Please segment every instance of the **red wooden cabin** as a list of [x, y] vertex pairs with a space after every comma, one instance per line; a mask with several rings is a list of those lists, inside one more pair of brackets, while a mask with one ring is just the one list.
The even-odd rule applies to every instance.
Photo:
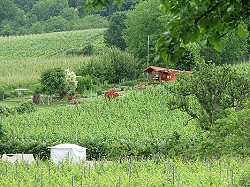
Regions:
[[180, 73], [186, 73], [184, 74], [188, 75], [192, 72], [188, 71], [184, 71], [173, 69], [164, 68], [155, 66], [150, 66], [144, 70], [147, 76], [147, 80], [148, 82], [157, 81], [172, 81], [176, 79], [175, 74]]

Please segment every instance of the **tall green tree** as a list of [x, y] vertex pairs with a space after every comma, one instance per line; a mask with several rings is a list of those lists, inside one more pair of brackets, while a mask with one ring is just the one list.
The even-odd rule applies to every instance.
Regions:
[[105, 31], [104, 36], [104, 41], [108, 47], [114, 46], [120, 48], [121, 50], [125, 50], [126, 46], [125, 40], [122, 37], [122, 33], [125, 28], [124, 20], [126, 19], [126, 12], [115, 12], [112, 16], [109, 23], [108, 29]]
[[149, 37], [149, 49], [150, 59], [151, 63], [154, 56], [155, 50], [155, 46], [156, 42], [160, 35], [165, 29], [164, 22], [161, 18], [163, 16], [163, 12], [159, 10], [160, 1], [156, 0], [149, 0], [145, 1], [141, 1], [138, 5], [136, 5], [134, 10], [128, 12], [127, 18], [125, 21], [126, 30], [125, 28], [123, 35], [127, 46], [127, 51], [143, 61], [144, 66], [146, 65], [148, 53], [148, 35]]
[[30, 11], [35, 3], [40, 0], [10, 0], [18, 6], [18, 7], [26, 12]]
[[17, 8], [17, 6], [10, 0], [1, 0], [0, 3], [0, 22], [2, 22], [4, 20], [13, 20], [16, 14]]
[[0, 2], [0, 35], [5, 35], [5, 36], [22, 33], [23, 32], [20, 30], [25, 28], [21, 26], [25, 26], [27, 19], [26, 15], [25, 15], [24, 11], [17, 7], [12, 1], [8, 0], [4, 0]]
[[203, 150], [208, 153], [206, 154], [221, 155], [246, 156], [250, 156], [250, 108], [248, 107], [236, 112], [232, 111], [228, 112], [229, 113], [227, 117], [216, 121], [214, 125], [211, 129], [211, 132], [208, 137], [207, 144], [208, 145], [206, 150]]
[[46, 71], [41, 74], [41, 83], [44, 91], [51, 95], [64, 90], [66, 86], [66, 73], [63, 69], [59, 68], [54, 68], [56, 69], [50, 69]]
[[59, 16], [63, 9], [69, 7], [67, 0], [42, 0], [40, 1], [39, 1], [35, 4], [34, 5], [31, 10], [30, 13], [37, 16], [38, 20], [42, 20], [43, 21], [48, 20], [50, 17], [55, 16]]

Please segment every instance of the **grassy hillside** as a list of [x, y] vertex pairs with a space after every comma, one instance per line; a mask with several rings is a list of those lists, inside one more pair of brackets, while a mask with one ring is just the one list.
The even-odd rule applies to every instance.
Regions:
[[98, 48], [103, 46], [102, 36], [105, 29], [91, 29], [87, 30], [75, 31], [65, 32], [49, 33], [43, 34], [22, 36], [0, 37], [0, 60], [10, 60], [28, 58], [35, 58], [43, 56], [51, 56], [56, 54], [61, 53], [69, 49], [76, 48], [84, 47], [88, 43], [92, 44]]
[[53, 33], [42, 34], [36, 35], [20, 36], [4, 37], [0, 37], [0, 85], [4, 87], [14, 87], [27, 85], [31, 82], [37, 81], [40, 75], [44, 70], [56, 67], [68, 68], [69, 67], [77, 67], [81, 64], [86, 62], [89, 58], [89, 57], [65, 55], [65, 52], [70, 49], [76, 49], [84, 47], [86, 44], [90, 43], [94, 46], [94, 51], [99, 51], [104, 48], [103, 37], [103, 33], [106, 29], [91, 29], [89, 30], [77, 31]]

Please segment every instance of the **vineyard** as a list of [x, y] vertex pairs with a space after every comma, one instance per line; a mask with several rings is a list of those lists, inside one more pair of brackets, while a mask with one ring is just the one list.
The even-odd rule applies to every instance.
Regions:
[[22, 36], [0, 37], [0, 70], [1, 68], [0, 77], [0, 85], [7, 87], [18, 87], [18, 85], [28, 85], [31, 83], [36, 82], [42, 72], [48, 69], [59, 67], [66, 68], [70, 67], [76, 68], [80, 66], [80, 64], [86, 63], [88, 61], [89, 57], [67, 55], [65, 54], [67, 50], [76, 49], [82, 48], [90, 43], [93, 45], [93, 50], [98, 51], [102, 50], [104, 46], [103, 41], [103, 33], [106, 29], [89, 29], [89, 30], [65, 32], [43, 34]]
[[11, 61], [14, 59], [36, 58], [43, 56], [51, 56], [60, 53], [64, 52], [69, 49], [76, 48], [84, 47], [87, 43], [91, 43], [97, 47], [103, 47], [102, 35], [105, 29], [88, 29], [90, 30], [74, 31], [66, 32], [50, 33], [34, 35], [18, 36], [4, 37], [0, 37], [0, 44], [1, 42], [0, 51], [0, 61], [7, 60]]
[[[34, 154], [36, 161], [30, 165], [24, 162], [13, 164], [0, 160], [0, 187], [18, 186], [16, 187], [42, 186], [76, 187], [83, 186], [136, 186], [209, 187], [250, 187], [250, 169], [248, 139], [232, 139], [238, 134], [234, 131], [240, 131], [239, 135], [243, 134], [245, 138], [248, 134], [236, 128], [240, 123], [233, 124], [227, 123], [229, 127], [223, 132], [223, 123], [228, 121], [221, 121], [218, 131], [228, 139], [211, 140], [212, 133], [201, 128], [198, 123], [197, 118], [191, 118], [179, 109], [173, 109], [170, 105], [175, 93], [169, 90], [174, 88], [174, 83], [161, 83], [155, 84], [139, 83], [134, 80], [137, 85], [133, 86], [126, 86], [126, 90], [118, 93], [115, 89], [103, 90], [104, 96], [96, 94], [96, 98], [84, 98], [80, 93], [81, 103], [70, 103], [66, 97], [61, 101], [57, 98], [55, 106], [39, 105], [43, 107], [29, 113], [10, 112], [8, 116], [0, 115], [0, 155], [6, 153], [17, 153]], [[77, 50], [89, 44], [93, 45], [94, 54], [104, 50], [103, 34], [106, 29], [92, 29], [87, 30], [23, 36], [0, 37], [0, 84], [3, 89], [15, 90], [19, 85], [28, 87], [37, 84], [42, 72], [56, 67], [78, 69], [84, 64], [93, 61], [92, 56], [87, 56], [66, 54], [68, 50]], [[93, 161], [91, 165], [87, 163], [74, 164], [65, 162], [58, 165], [54, 164], [50, 161], [49, 147], [61, 143], [73, 143], [87, 148], [87, 161]], [[250, 73], [250, 63], [244, 63], [233, 66], [234, 70], [241, 73], [242, 77]], [[234, 150], [217, 150], [216, 144], [221, 145], [230, 144], [232, 140], [237, 140], [236, 145], [243, 145]], [[250, 108], [234, 119], [241, 119], [247, 125], [248, 118], [240, 118], [244, 115], [248, 116]], [[190, 105], [196, 105], [194, 98], [190, 97]], [[1, 110], [14, 110], [5, 107]], [[104, 58], [100, 57], [100, 62], [102, 63]], [[25, 95], [27, 99], [30, 95]], [[226, 134], [231, 133], [231, 137]], [[240, 144], [243, 140], [245, 144]]]
[[30, 165], [24, 162], [18, 163], [14, 165], [0, 161], [0, 186], [5, 187], [14, 186], [21, 187], [42, 186], [46, 187], [55, 186], [61, 187], [102, 186], [118, 186], [139, 186], [143, 187], [154, 186], [166, 186], [179, 187], [183, 186], [196, 187], [224, 187], [243, 186], [247, 187], [248, 178], [247, 177], [247, 172], [250, 171], [249, 160], [242, 160], [238, 158], [222, 159], [215, 161], [203, 161], [184, 162], [180, 160], [174, 160], [168, 159], [164, 160], [160, 158], [153, 158], [147, 161], [143, 160], [138, 161], [132, 158], [131, 158], [121, 163], [115, 162], [108, 162], [104, 160], [95, 162], [91, 165], [86, 163], [75, 165], [67, 162], [57, 165], [54, 164], [49, 161], [44, 162], [44, 161], [37, 160]]
[[37, 81], [40, 77], [41, 73], [48, 69], [60, 67], [67, 69], [68, 67], [72, 67], [77, 68], [81, 65], [88, 62], [89, 57], [77, 56], [73, 56], [59, 55], [61, 56], [56, 55], [58, 56], [39, 58], [35, 59], [11, 60], [13, 61], [6, 60], [8, 61], [0, 61], [1, 72], [0, 75], [0, 85], [9, 88], [17, 88], [19, 84], [20, 85], [23, 85], [28, 86], [33, 83]]
[[[123, 151], [130, 155], [148, 155], [153, 153], [170, 154], [166, 152], [169, 147], [177, 141], [182, 141], [188, 143], [197, 141], [202, 134], [199, 134], [194, 125], [183, 126], [188, 117], [178, 111], [170, 111], [166, 104], [168, 98], [166, 93], [163, 88], [159, 87], [158, 89], [152, 88], [145, 91], [137, 92], [129, 92], [123, 97], [112, 100], [101, 99], [90, 102], [86, 102], [80, 105], [73, 107], [64, 107], [54, 110], [41, 110], [34, 113], [7, 117], [2, 119], [3, 129], [10, 141], [19, 145], [23, 145], [23, 150], [16, 150], [17, 152], [24, 151], [32, 152], [33, 149], [28, 150], [32, 145], [47, 146], [62, 142], [74, 143], [88, 147], [89, 152], [88, 159], [96, 158], [105, 156], [109, 158], [118, 158]], [[183, 150], [179, 154], [184, 154], [191, 155]], [[178, 140], [175, 139], [177, 135]]]

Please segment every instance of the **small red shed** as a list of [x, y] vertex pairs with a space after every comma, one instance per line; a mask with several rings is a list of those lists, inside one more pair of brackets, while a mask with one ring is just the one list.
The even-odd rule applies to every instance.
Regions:
[[175, 74], [180, 73], [186, 73], [184, 74], [188, 75], [192, 72], [188, 71], [184, 71], [173, 69], [164, 68], [155, 66], [150, 66], [144, 70], [147, 76], [147, 81], [151, 82], [154, 81], [172, 81], [176, 79]]

